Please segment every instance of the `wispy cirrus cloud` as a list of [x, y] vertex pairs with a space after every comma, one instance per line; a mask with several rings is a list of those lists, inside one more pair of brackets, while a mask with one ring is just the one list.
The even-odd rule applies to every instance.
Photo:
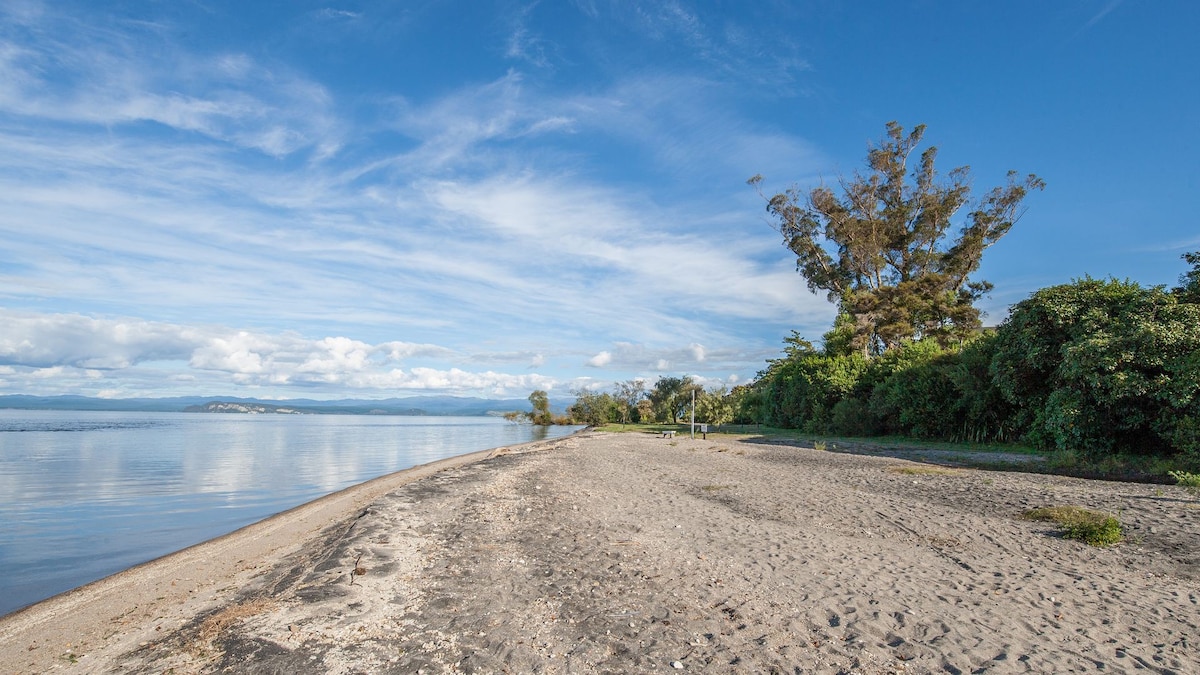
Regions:
[[0, 50], [0, 111], [23, 118], [110, 126], [154, 123], [280, 157], [309, 146], [326, 155], [339, 144], [329, 95], [323, 86], [293, 73], [283, 64], [262, 64], [243, 53], [229, 52], [199, 56], [174, 48], [157, 23], [127, 22], [117, 31], [110, 26], [94, 26], [73, 15], [46, 10], [13, 21]]
[[[768, 229], [721, 203], [726, 188], [751, 205], [743, 174], [761, 146], [792, 143], [782, 136], [743, 126], [698, 79], [639, 74], [587, 91], [552, 89], [514, 70], [489, 81], [460, 85], [427, 97], [394, 96], [353, 101], [290, 67], [236, 50], [190, 52], [161, 37], [163, 25], [94, 27], [50, 11], [24, 18], [19, 31], [54, 33], [50, 39], [32, 40], [10, 33], [0, 56], [0, 155], [0, 230], [11, 244], [0, 253], [0, 304], [31, 311], [24, 324], [42, 351], [9, 345], [4, 357], [29, 383], [55, 368], [65, 386], [116, 391], [115, 378], [145, 388], [156, 378], [182, 386], [397, 388], [495, 391], [529, 385], [560, 386], [600, 350], [616, 355], [601, 370], [620, 380], [619, 366], [658, 372], [688, 366], [746, 373], [758, 363], [710, 358], [740, 341], [758, 342], [756, 321], [778, 326], [825, 321], [829, 308], [803, 291]], [[629, 147], [688, 180], [721, 176], [707, 198], [687, 201], [626, 182], [615, 185], [586, 168], [590, 154]], [[143, 337], [117, 342], [107, 316], [130, 316]], [[90, 342], [96, 348], [73, 355], [55, 345]], [[161, 58], [146, 59], [146, 44], [161, 46]], [[334, 12], [322, 17], [330, 22], [360, 19]], [[694, 358], [700, 340], [709, 358]], [[812, 154], [793, 143], [797, 157]]]
[[1123, 0], [1107, 0], [1100, 10], [1093, 15], [1085, 24], [1081, 30], [1086, 31], [1101, 21], [1117, 8], [1121, 4]]

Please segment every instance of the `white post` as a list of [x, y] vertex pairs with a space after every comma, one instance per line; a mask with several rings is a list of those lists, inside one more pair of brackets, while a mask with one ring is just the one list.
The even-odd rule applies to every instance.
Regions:
[[692, 390], [691, 417], [691, 439], [694, 440], [695, 436], [695, 399], [696, 393], [694, 387]]

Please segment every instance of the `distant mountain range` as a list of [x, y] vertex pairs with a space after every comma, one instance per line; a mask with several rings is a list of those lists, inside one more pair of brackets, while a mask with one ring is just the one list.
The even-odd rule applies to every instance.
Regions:
[[[532, 407], [527, 399], [492, 399], [446, 396], [420, 396], [377, 400], [367, 399], [345, 399], [330, 401], [304, 399], [270, 400], [230, 397], [185, 397], [109, 399], [67, 395], [57, 396], [1, 395], [0, 409], [103, 411], [242, 413], [395, 415], [464, 416], [488, 416], [516, 410], [527, 411]], [[552, 408], [560, 409], [566, 406], [552, 404]]]

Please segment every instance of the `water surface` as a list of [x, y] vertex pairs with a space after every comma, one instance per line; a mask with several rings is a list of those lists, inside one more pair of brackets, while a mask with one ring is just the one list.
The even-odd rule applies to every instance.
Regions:
[[149, 560], [226, 533], [324, 495], [394, 471], [464, 453], [569, 434], [579, 427], [531, 427], [489, 417], [424, 417], [329, 415], [251, 415], [0, 410], [0, 615]]

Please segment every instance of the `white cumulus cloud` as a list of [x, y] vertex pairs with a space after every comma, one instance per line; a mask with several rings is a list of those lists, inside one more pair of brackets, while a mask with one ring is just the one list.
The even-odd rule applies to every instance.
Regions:
[[612, 354], [607, 351], [602, 351], [587, 361], [587, 365], [593, 367], [603, 367], [612, 362]]
[[[490, 370], [474, 371], [450, 365], [445, 367], [431, 365], [448, 359], [475, 360], [471, 357], [434, 344], [390, 341], [374, 344], [344, 336], [312, 338], [293, 333], [268, 333], [212, 327], [203, 329], [132, 319], [101, 319], [72, 314], [33, 314], [0, 309], [0, 322], [8, 328], [0, 336], [0, 372], [9, 386], [58, 380], [77, 382], [96, 381], [94, 395], [111, 397], [128, 392], [111, 386], [110, 380], [121, 376], [133, 378], [151, 375], [151, 370], [138, 364], [165, 364], [171, 382], [205, 382], [210, 386], [233, 385], [259, 388], [331, 386], [342, 392], [372, 392], [433, 391], [475, 395], [523, 395], [533, 389], [552, 389], [558, 380], [536, 373], [512, 374]], [[418, 361], [409, 368], [396, 368], [398, 361]], [[545, 360], [540, 354], [532, 357], [534, 363]]]

